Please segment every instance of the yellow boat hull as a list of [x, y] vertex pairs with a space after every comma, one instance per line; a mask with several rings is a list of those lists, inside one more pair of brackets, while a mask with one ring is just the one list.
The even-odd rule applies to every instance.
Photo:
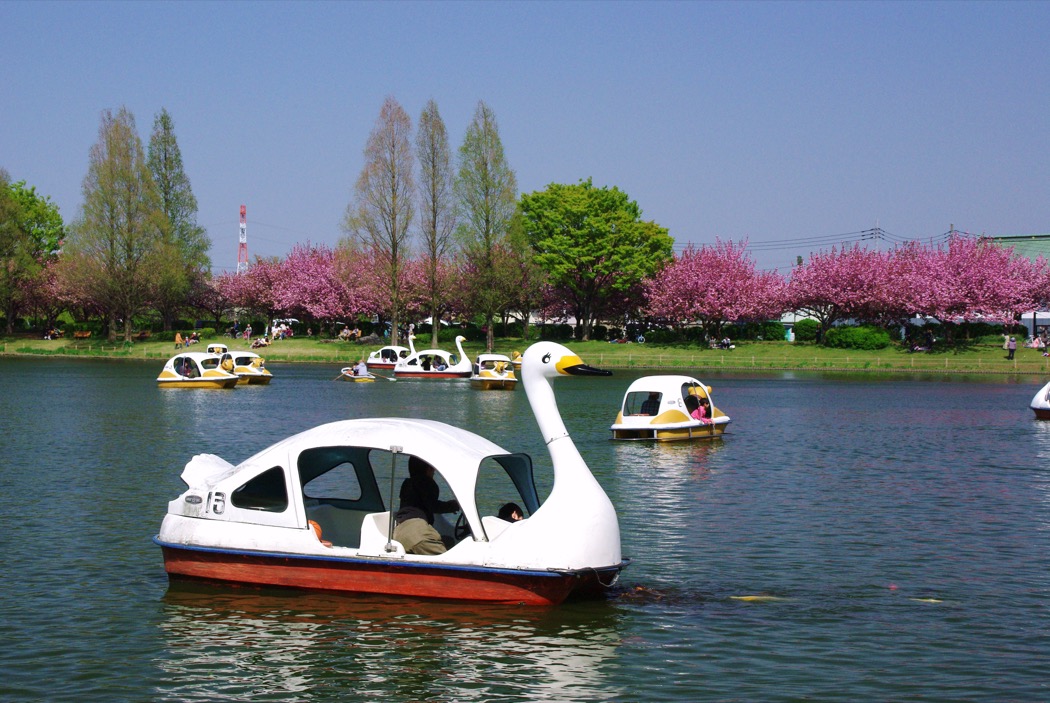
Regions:
[[181, 379], [164, 380], [158, 379], [157, 383], [159, 388], [190, 388], [223, 389], [234, 388], [238, 383], [238, 378], [195, 378], [193, 379]]

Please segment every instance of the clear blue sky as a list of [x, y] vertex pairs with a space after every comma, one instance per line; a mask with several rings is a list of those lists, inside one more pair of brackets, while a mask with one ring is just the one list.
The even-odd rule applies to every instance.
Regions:
[[1, 2], [0, 11], [0, 167], [54, 199], [68, 222], [79, 213], [90, 147], [97, 141], [100, 113], [127, 106], [145, 143], [160, 108], [169, 110], [199, 208], [198, 222], [209, 230], [215, 271], [236, 268], [239, 205], [247, 204], [249, 254], [284, 255], [296, 241], [335, 244], [370, 132], [386, 95], [395, 96], [415, 122], [428, 98], [435, 99], [457, 150], [479, 99], [495, 110], [506, 154], [523, 193], [591, 177], [597, 185], [617, 186], [639, 203], [645, 217], [668, 227], [678, 246], [748, 238], [759, 267], [786, 269], [796, 258], [879, 225], [894, 241], [939, 238], [952, 224], [962, 231], [1000, 235], [1050, 233], [1050, 3], [1044, 2], [742, 2], [294, 2]]

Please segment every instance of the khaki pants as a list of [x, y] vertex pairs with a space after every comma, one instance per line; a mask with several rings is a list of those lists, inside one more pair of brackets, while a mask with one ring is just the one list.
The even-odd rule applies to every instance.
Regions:
[[404, 546], [406, 552], [413, 554], [430, 555], [441, 554], [446, 551], [446, 547], [436, 529], [423, 519], [413, 518], [399, 524], [394, 528], [393, 538]]

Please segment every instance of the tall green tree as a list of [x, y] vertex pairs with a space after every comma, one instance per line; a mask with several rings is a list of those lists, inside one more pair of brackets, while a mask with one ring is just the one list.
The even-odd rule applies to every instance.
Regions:
[[163, 265], [163, 230], [166, 223], [159, 195], [150, 173], [132, 113], [123, 107], [114, 114], [107, 109], [101, 116], [98, 142], [90, 149], [89, 168], [82, 185], [84, 201], [80, 215], [71, 228], [68, 246], [64, 250], [65, 267], [64, 272], [68, 286], [78, 292], [80, 297], [102, 311], [108, 323], [108, 339], [115, 342], [120, 325], [125, 341], [131, 341], [134, 317], [149, 307], [155, 289], [154, 284]]
[[535, 252], [536, 261], [547, 273], [551, 283], [575, 310], [580, 338], [588, 341], [595, 322], [604, 315], [622, 306], [623, 295], [660, 270], [673, 257], [673, 240], [666, 229], [650, 221], [642, 221], [639, 205], [616, 187], [595, 188], [588, 178], [575, 185], [550, 184], [547, 189], [521, 196], [524, 229]]
[[205, 229], [197, 224], [197, 202], [186, 174], [172, 119], [166, 108], [156, 115], [148, 147], [147, 162], [160, 199], [160, 205], [166, 220], [161, 232], [164, 265], [159, 272], [153, 305], [161, 315], [165, 331], [172, 329], [180, 311], [185, 308], [194, 289], [202, 286], [210, 267], [208, 252], [210, 244]]
[[497, 316], [513, 302], [516, 294], [515, 283], [518, 272], [513, 264], [512, 247], [507, 240], [516, 209], [517, 187], [515, 172], [507, 164], [494, 111], [480, 100], [459, 151], [459, 167], [456, 184], [461, 223], [457, 230], [465, 258], [473, 304], [486, 321], [486, 348], [491, 352], [494, 344], [494, 322]]
[[34, 288], [46, 267], [54, 261], [64, 235], [64, 225], [57, 206], [47, 197], [41, 196], [23, 181], [11, 183], [7, 172], [0, 170], [0, 309], [5, 314], [7, 335], [13, 333], [15, 320], [31, 306]]
[[410, 228], [414, 215], [415, 182], [413, 173], [414, 161], [411, 146], [411, 120], [401, 105], [391, 96], [386, 99], [364, 149], [365, 163], [355, 185], [352, 202], [348, 206], [343, 228], [371, 251], [382, 268], [381, 272], [389, 302], [388, 315], [392, 323], [391, 344], [397, 344], [399, 319], [403, 296], [401, 274], [409, 255]]
[[438, 343], [439, 317], [447, 309], [449, 292], [443, 284], [442, 265], [451, 253], [456, 219], [454, 181], [451, 152], [446, 128], [434, 100], [429, 100], [422, 112], [416, 137], [417, 157], [420, 169], [419, 184], [419, 211], [422, 246], [422, 261], [426, 279], [424, 288], [432, 324], [431, 344], [436, 347]]

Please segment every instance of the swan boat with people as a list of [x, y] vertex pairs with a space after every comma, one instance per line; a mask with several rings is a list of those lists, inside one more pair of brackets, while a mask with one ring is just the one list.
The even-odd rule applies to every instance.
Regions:
[[616, 418], [610, 429], [614, 440], [640, 440], [675, 441], [717, 438], [723, 436], [731, 419], [715, 406], [711, 394], [711, 387], [692, 377], [679, 375], [659, 375], [639, 378], [628, 387]]
[[414, 337], [410, 335], [409, 339], [412, 353], [408, 356], [399, 360], [393, 370], [394, 376], [398, 378], [436, 378], [440, 379], [455, 378], [469, 378], [472, 373], [472, 366], [462, 347], [465, 337], [459, 335], [455, 339], [458, 354], [435, 348], [416, 351], [413, 343]]
[[[553, 467], [553, 485], [545, 501], [537, 492], [530, 455], [510, 452], [474, 433], [438, 421], [403, 418], [351, 419], [321, 425], [287, 438], [234, 466], [211, 453], [193, 456], [180, 475], [188, 488], [170, 503], [154, 542], [161, 548], [168, 577], [235, 583], [425, 598], [537, 605], [557, 604], [570, 596], [597, 594], [612, 585], [629, 562], [622, 556], [617, 512], [569, 436], [556, 403], [553, 381], [565, 376], [610, 374], [585, 365], [575, 353], [557, 343], [540, 342], [527, 349], [521, 378]], [[434, 519], [433, 526], [446, 548], [427, 554], [414, 553], [396, 538], [406, 506], [396, 506], [395, 486], [421, 461], [439, 478], [458, 515], [454, 525]], [[518, 515], [495, 507], [508, 497], [517, 502]], [[483, 492], [492, 477], [500, 490]]]
[[221, 356], [221, 364], [222, 368], [235, 374], [239, 379], [239, 385], [268, 385], [272, 379], [272, 374], [265, 366], [265, 360], [259, 355], [254, 352], [243, 350], [225, 351]]
[[156, 381], [159, 388], [199, 388], [222, 389], [235, 387], [240, 379], [237, 375], [223, 368], [221, 364], [222, 359], [221, 355], [202, 352], [184, 352], [174, 356], [167, 361]]
[[478, 356], [473, 366], [473, 372], [470, 378], [471, 387], [480, 390], [513, 390], [517, 387], [518, 379], [515, 373], [515, 368], [510, 358], [505, 355], [490, 353], [483, 353]]
[[1050, 383], [1046, 383], [1035, 395], [1030, 403], [1030, 407], [1034, 412], [1037, 419], [1044, 420], [1050, 420]]

